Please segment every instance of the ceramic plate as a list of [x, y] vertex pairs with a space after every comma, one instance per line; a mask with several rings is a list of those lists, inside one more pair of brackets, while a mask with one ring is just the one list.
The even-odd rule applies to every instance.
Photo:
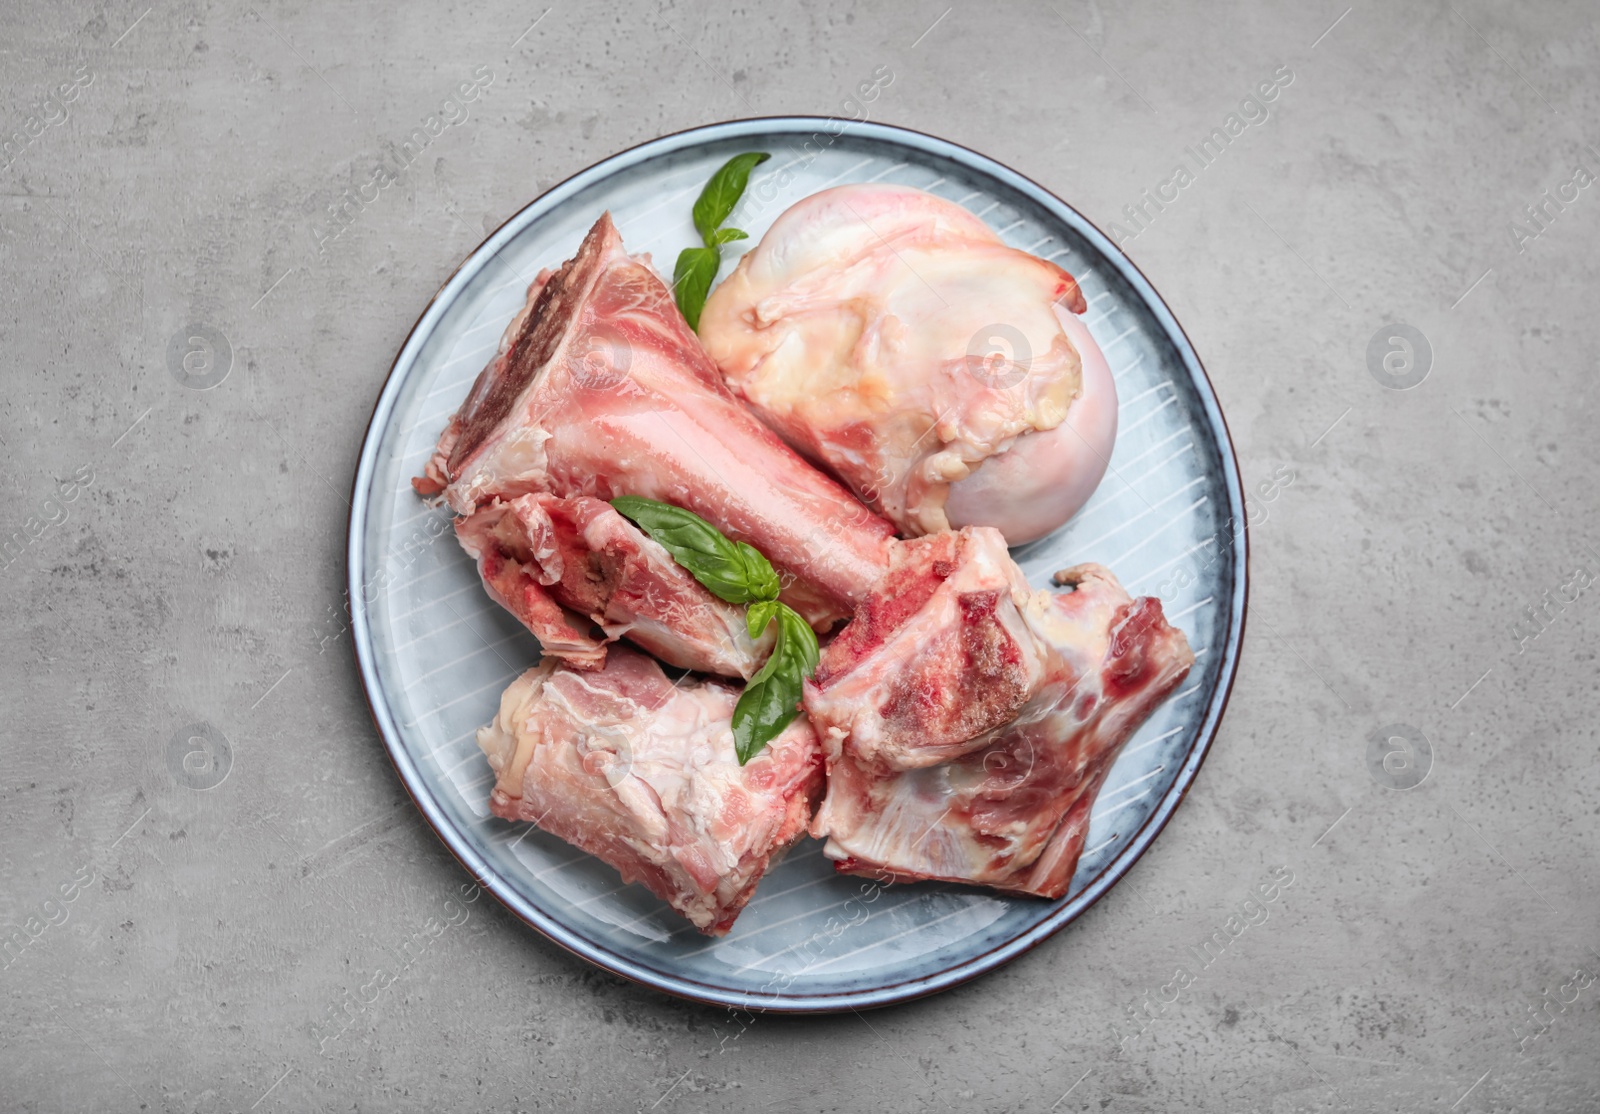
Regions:
[[[1246, 597], [1243, 497], [1234, 455], [1214, 394], [1193, 350], [1160, 296], [1110, 241], [1077, 212], [1029, 180], [986, 157], [936, 138], [888, 126], [813, 118], [736, 121], [669, 136], [620, 153], [568, 180], [527, 206], [472, 253], [434, 298], [408, 337], [379, 396], [356, 473], [348, 552], [355, 650], [376, 723], [399, 774], [429, 821], [467, 869], [522, 919], [561, 945], [610, 971], [685, 997], [757, 1010], [801, 1012], [877, 1006], [936, 991], [1000, 965], [1061, 929], [1107, 891], [1155, 839], [1194, 777], [1218, 724], [1236, 668]], [[535, 640], [485, 595], [442, 510], [424, 506], [409, 487], [540, 269], [568, 259], [600, 212], [610, 209], [631, 253], [648, 252], [669, 275], [679, 249], [695, 243], [691, 203], [712, 172], [733, 153], [758, 149], [772, 153], [731, 221], [757, 240], [789, 204], [830, 185], [877, 180], [915, 186], [964, 205], [1014, 246], [1053, 260], [1076, 276], [1088, 302], [1087, 324], [1111, 363], [1119, 391], [1120, 427], [1109, 472], [1093, 499], [1065, 528], [1015, 553], [1034, 586], [1046, 586], [1052, 571], [1084, 560], [1108, 564], [1132, 593], [1161, 595], [1170, 620], [1185, 631], [1198, 659], [1189, 677], [1124, 748], [1097, 802], [1086, 847], [1067, 898], [1052, 903], [933, 883], [874, 886], [834, 874], [817, 841], [803, 840], [771, 871], [727, 938], [704, 938], [640, 885], [622, 886], [615, 870], [528, 825], [501, 822], [486, 810], [492, 777], [473, 732], [495, 714], [501, 689], [539, 657]]]

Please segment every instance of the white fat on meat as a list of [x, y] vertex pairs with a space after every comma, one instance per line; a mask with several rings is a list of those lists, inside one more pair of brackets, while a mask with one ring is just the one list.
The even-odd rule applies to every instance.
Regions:
[[414, 485], [424, 496], [442, 498], [460, 515], [528, 494], [609, 499], [619, 495], [644, 496], [694, 511], [732, 539], [750, 543], [770, 560], [784, 578], [784, 599], [821, 630], [850, 614], [856, 599], [870, 589], [882, 568], [892, 528], [836, 482], [800, 457], [732, 395], [647, 259], [629, 256], [608, 214], [600, 216], [573, 258], [531, 285], [527, 302], [441, 437], [435, 453]]
[[1166, 623], [1157, 599], [1131, 598], [1106, 568], [1078, 565], [1056, 576], [1071, 592], [1029, 591], [993, 529], [973, 528], [899, 543], [882, 584], [828, 647], [802, 701], [821, 739], [827, 763], [827, 794], [811, 828], [842, 872], [906, 881], [933, 878], [1052, 898], [1064, 897], [1081, 854], [1095, 797], [1122, 745], [1184, 676], [1194, 660], [1182, 633]]
[[477, 740], [497, 778], [489, 801], [494, 816], [533, 823], [617, 868], [625, 882], [641, 882], [708, 935], [726, 934], [774, 858], [805, 832], [821, 785], [821, 758], [814, 731], [802, 715], [743, 767], [736, 760], [731, 724], [737, 691], [715, 681], [688, 678], [675, 686], [652, 659], [619, 645], [612, 648], [600, 670], [582, 672], [547, 661], [523, 674], [504, 692], [496, 719], [478, 731]]
[[537, 636], [544, 651], [578, 668], [597, 668], [605, 662], [608, 644], [624, 636], [673, 666], [748, 679], [765, 660], [775, 639], [769, 631], [756, 640], [748, 634], [743, 607], [725, 602], [708, 591], [661, 546], [605, 502], [591, 497], [529, 494], [506, 500], [494, 499], [454, 523], [462, 547], [476, 562], [486, 591]]
[[732, 389], [790, 444], [829, 470], [907, 535], [969, 525], [996, 526], [1012, 545], [1032, 540], [1060, 526], [1082, 505], [1103, 475], [1115, 438], [1116, 390], [1100, 350], [1077, 316], [1086, 309], [1075, 279], [1058, 265], [1006, 245], [982, 220], [956, 204], [904, 185], [856, 184], [821, 191], [788, 208], [710, 297], [700, 321], [699, 334]]

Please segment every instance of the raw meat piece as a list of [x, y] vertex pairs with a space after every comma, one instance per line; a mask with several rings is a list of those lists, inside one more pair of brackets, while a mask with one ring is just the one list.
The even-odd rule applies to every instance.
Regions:
[[775, 856], [804, 833], [821, 786], [821, 758], [814, 733], [803, 715], [742, 768], [737, 762], [730, 723], [737, 693], [716, 681], [669, 682], [654, 660], [617, 645], [600, 671], [574, 671], [548, 660], [524, 674], [504, 692], [497, 717], [476, 736], [497, 777], [489, 804], [496, 817], [529, 821], [609, 863], [629, 882], [640, 881], [708, 935], [726, 934]]
[[1006, 245], [983, 221], [958, 205], [906, 186], [861, 183], [820, 191], [789, 208], [709, 298], [699, 325], [701, 338], [733, 389], [792, 445], [830, 470], [906, 534], [923, 534], [961, 525], [995, 525], [1013, 545], [1037, 538], [1065, 522], [1087, 499], [1103, 474], [1116, 434], [1115, 384], [1095, 343], [1076, 316], [1087, 309], [1075, 279], [1057, 265]]
[[901, 770], [938, 764], [984, 746], [984, 738], [1050, 698], [1042, 684], [1054, 650], [1028, 625], [1026, 608], [1041, 606], [996, 530], [977, 527], [894, 544], [882, 588], [860, 604], [854, 617], [825, 649], [804, 699], [819, 733], [848, 738], [851, 752], [860, 759]]
[[997, 532], [976, 528], [904, 543], [884, 584], [826, 650], [803, 700], [827, 755], [828, 791], [811, 829], [841, 872], [902, 880], [941, 879], [1058, 899], [1066, 893], [1087, 834], [1093, 801], [1122, 744], [1186, 674], [1194, 659], [1182, 633], [1167, 624], [1156, 598], [1131, 599], [1106, 568], [1081, 564], [1056, 576], [1071, 593], [1029, 592], [1007, 560]]
[[743, 608], [724, 602], [705, 589], [662, 548], [606, 503], [583, 495], [564, 499], [540, 493], [491, 502], [455, 522], [462, 547], [476, 560], [486, 589], [539, 639], [545, 651], [578, 668], [597, 668], [604, 663], [607, 643], [624, 636], [675, 666], [747, 679], [763, 663], [774, 642], [770, 631], [755, 641], [748, 636]]
[[1115, 382], [1104, 356], [1081, 318], [1058, 307], [1057, 318], [1082, 359], [1082, 388], [1062, 423], [1053, 429], [1024, 433], [1006, 450], [990, 457], [970, 475], [951, 484], [943, 510], [951, 526], [990, 525], [1000, 529], [1010, 544], [1019, 545], [1040, 538], [1064, 524], [1086, 504], [1104, 476], [1116, 440], [1118, 407]]
[[530, 303], [448, 426], [424, 475], [413, 482], [420, 493], [442, 496], [461, 515], [487, 502], [534, 492], [609, 498], [624, 494], [649, 497], [690, 509], [736, 540], [747, 541], [767, 556], [782, 575], [787, 601], [820, 628], [848, 614], [881, 573], [892, 529], [833, 481], [800, 458], [733, 397], [647, 260], [629, 258], [607, 213], [593, 227], [574, 258], [530, 289]]

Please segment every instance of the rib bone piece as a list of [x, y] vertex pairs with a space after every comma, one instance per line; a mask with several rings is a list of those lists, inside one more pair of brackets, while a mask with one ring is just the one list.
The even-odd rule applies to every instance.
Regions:
[[902, 880], [940, 879], [1053, 898], [1064, 896], [1081, 853], [1095, 797], [1121, 746], [1186, 674], [1194, 659], [1182, 633], [1167, 624], [1156, 598], [1132, 599], [1107, 569], [1081, 564], [1056, 576], [1070, 593], [1031, 592], [1006, 555], [1000, 534], [989, 528], [970, 529], [898, 543], [890, 574], [828, 648], [803, 700], [827, 755], [828, 792], [811, 828], [841, 872]]
[[618, 645], [599, 671], [575, 671], [548, 659], [516, 680], [503, 694], [498, 716], [476, 736], [497, 778], [489, 803], [494, 816], [529, 822], [606, 861], [628, 882], [640, 881], [708, 935], [726, 934], [774, 857], [804, 833], [821, 786], [821, 759], [814, 733], [803, 715], [742, 768], [736, 760], [730, 722], [737, 693], [719, 682], [696, 680], [673, 685], [654, 660]]
[[692, 509], [733, 539], [749, 542], [769, 558], [784, 578], [786, 600], [819, 627], [846, 616], [879, 576], [892, 530], [834, 481], [799, 457], [732, 396], [647, 260], [628, 257], [608, 213], [597, 221], [573, 259], [531, 285], [529, 301], [443, 434], [425, 475], [413, 481], [419, 493], [442, 496], [458, 514], [468, 515], [487, 502], [538, 492], [605, 499], [629, 493]]
[[673, 666], [747, 679], [764, 662], [774, 640], [770, 631], [753, 641], [747, 631], [743, 608], [721, 601], [695, 580], [670, 554], [605, 502], [585, 496], [563, 498], [533, 493], [506, 501], [495, 499], [454, 524], [461, 545], [477, 562], [482, 580], [491, 597], [517, 617], [540, 641], [543, 650], [577, 668], [599, 668], [604, 662], [608, 643], [625, 636]]

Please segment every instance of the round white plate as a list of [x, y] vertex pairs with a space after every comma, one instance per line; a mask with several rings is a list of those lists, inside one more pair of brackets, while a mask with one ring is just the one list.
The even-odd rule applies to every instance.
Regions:
[[[1159, 833], [1193, 778], [1216, 730], [1237, 664], [1246, 597], [1244, 501], [1231, 443], [1209, 382], [1175, 319], [1141, 273], [1084, 217], [1024, 177], [970, 150], [902, 128], [818, 118], [776, 118], [713, 125], [645, 143], [580, 173], [527, 206], [471, 254], [430, 303], [401, 350], [375, 407], [355, 479], [348, 554], [355, 650], [376, 723], [398, 771], [423, 813], [467, 869], [519, 916], [558, 943], [611, 971], [683, 996], [755, 1010], [819, 1011], [882, 1005], [942, 989], [999, 965], [1059, 930], [1113, 885]], [[967, 206], [1013, 245], [1055, 261], [1077, 277], [1089, 306], [1086, 321], [1113, 368], [1122, 412], [1111, 468], [1091, 502], [1063, 530], [1014, 552], [1033, 584], [1045, 587], [1052, 571], [1086, 560], [1107, 564], [1133, 594], [1157, 594], [1198, 655], [1194, 670], [1122, 751], [1095, 806], [1089, 837], [1068, 897], [1054, 903], [932, 883], [883, 886], [835, 874], [816, 841], [804, 840], [773, 868], [727, 938], [704, 938], [640, 885], [623, 886], [612, 868], [531, 826], [491, 818], [486, 805], [493, 778], [473, 734], [495, 714], [503, 687], [539, 658], [536, 641], [486, 596], [442, 509], [428, 509], [409, 487], [540, 269], [568, 259], [600, 212], [609, 208], [631, 253], [649, 252], [668, 275], [679, 250], [698, 242], [690, 218], [694, 197], [721, 162], [746, 149], [772, 153], [730, 221], [757, 240], [789, 204], [824, 187], [845, 182], [887, 181], [916, 186]]]

